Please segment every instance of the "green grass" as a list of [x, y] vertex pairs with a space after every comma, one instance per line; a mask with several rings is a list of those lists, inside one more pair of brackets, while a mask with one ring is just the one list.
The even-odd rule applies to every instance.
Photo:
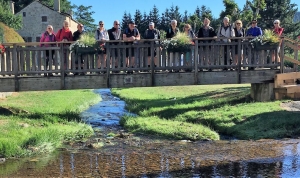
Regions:
[[136, 117], [125, 116], [120, 123], [127, 129], [136, 133], [143, 133], [160, 136], [168, 138], [197, 140], [208, 139], [219, 140], [221, 135], [227, 135], [236, 137], [240, 139], [282, 138], [295, 136], [300, 134], [300, 128], [298, 128], [300, 121], [299, 112], [288, 112], [283, 110], [280, 106], [280, 101], [268, 102], [253, 102], [250, 98], [250, 85], [211, 85], [207, 86], [189, 86], [167, 87], [143, 88], [117, 89], [113, 89], [113, 93], [126, 101], [128, 110], [139, 115]]
[[74, 141], [83, 139], [92, 135], [93, 131], [91, 127], [80, 122], [79, 113], [90, 105], [100, 101], [100, 97], [90, 90], [74, 90], [70, 91], [58, 91], [36, 92], [22, 92], [10, 97], [6, 100], [0, 102], [0, 128], [1, 132], [0, 139], [0, 155], [7, 157], [21, 157], [44, 152], [49, 152], [60, 146], [65, 141]]

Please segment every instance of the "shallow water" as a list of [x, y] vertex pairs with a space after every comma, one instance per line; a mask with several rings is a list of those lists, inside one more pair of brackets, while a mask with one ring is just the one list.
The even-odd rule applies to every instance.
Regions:
[[[101, 148], [89, 147], [89, 143], [75, 144], [69, 145], [62, 149], [48, 156], [41, 156], [25, 159], [7, 160], [4, 164], [0, 164], [0, 177], [145, 177], [218, 177], [300, 177], [300, 140], [296, 139], [278, 140], [269, 140], [247, 141], [238, 140], [206, 141], [190, 142], [186, 140], [176, 141], [159, 139], [155, 140], [144, 136], [134, 136], [118, 138], [109, 138], [104, 135], [101, 139], [100, 136], [96, 136], [91, 139], [90, 144], [100, 143], [104, 145]], [[95, 92], [101, 94], [103, 101], [93, 106], [81, 114], [85, 121], [95, 127], [110, 131], [117, 131], [120, 129], [119, 124], [119, 117], [124, 114], [128, 114], [124, 108], [126, 104], [118, 98], [111, 95], [109, 90], [96, 90]]]

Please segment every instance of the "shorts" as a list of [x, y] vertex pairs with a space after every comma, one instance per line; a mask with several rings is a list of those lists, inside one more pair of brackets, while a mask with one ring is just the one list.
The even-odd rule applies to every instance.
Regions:
[[[134, 51], [135, 51], [133, 47], [131, 48], [126, 48], [126, 57], [134, 57], [135, 55]], [[129, 50], [131, 50], [131, 56], [129, 56]]]
[[82, 65], [84, 63], [83, 56], [83, 55], [77, 55], [75, 58], [75, 64], [79, 64], [78, 63], [79, 58]]
[[[151, 56], [151, 48], [148, 48], [148, 57]], [[154, 58], [156, 55], [156, 47], [154, 50]]]
[[[235, 55], [238, 55], [238, 46], [235, 46]], [[243, 54], [243, 49], [241, 49], [241, 54]], [[241, 48], [243, 48], [242, 45]]]
[[98, 51], [98, 54], [106, 54], [106, 49], [105, 47], [103, 51], [99, 50], [101, 51]]

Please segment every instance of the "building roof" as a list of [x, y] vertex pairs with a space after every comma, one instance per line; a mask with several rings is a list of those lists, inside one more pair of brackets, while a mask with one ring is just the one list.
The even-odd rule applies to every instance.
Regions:
[[[46, 7], [53, 11], [58, 13], [64, 16], [68, 16], [69, 17], [74, 21], [77, 23], [80, 23], [74, 19], [73, 18], [70, 14], [63, 12], [59, 12], [54, 9], [54, 8], [44, 4], [38, 0], [36, 0], [30, 3], [30, 4], [26, 6], [21, 10], [19, 11], [21, 11], [28, 6], [30, 6], [32, 3], [37, 2]], [[19, 13], [18, 11], [17, 15]]]

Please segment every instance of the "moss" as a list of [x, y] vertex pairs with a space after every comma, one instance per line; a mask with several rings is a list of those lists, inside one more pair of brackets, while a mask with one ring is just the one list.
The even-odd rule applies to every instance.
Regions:
[[[3, 42], [6, 43], [20, 43], [24, 42], [23, 38], [12, 28], [8, 27], [8, 26], [1, 22], [0, 23], [0, 36], [4, 35], [3, 36]], [[2, 33], [4, 34], [1, 34]]]

